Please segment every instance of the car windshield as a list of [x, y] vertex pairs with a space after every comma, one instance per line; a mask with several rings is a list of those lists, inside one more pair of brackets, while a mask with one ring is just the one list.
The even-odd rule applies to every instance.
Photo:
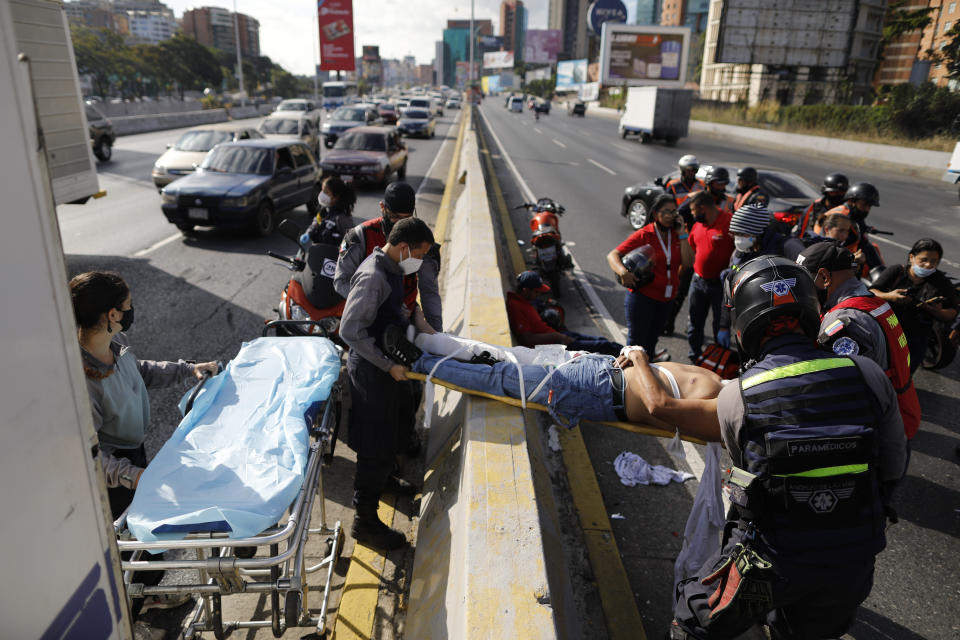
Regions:
[[407, 119], [428, 119], [429, 115], [427, 111], [420, 109], [415, 109], [411, 108], [407, 109], [403, 112], [403, 117]]
[[789, 173], [768, 171], [760, 171], [758, 176], [761, 189], [773, 198], [794, 199], [805, 199], [814, 200], [821, 196], [818, 190], [798, 176]]
[[365, 121], [365, 116], [363, 109], [350, 109], [342, 108], [335, 111], [332, 117], [333, 120], [356, 121]]
[[376, 151], [386, 151], [385, 135], [378, 133], [357, 133], [349, 133], [340, 138], [335, 145], [334, 149]]
[[215, 172], [253, 174], [272, 174], [272, 162], [273, 150], [254, 147], [230, 145], [221, 145], [214, 148], [212, 152], [207, 156], [202, 165], [203, 169]]
[[261, 124], [260, 131], [266, 134], [282, 134], [295, 135], [299, 134], [299, 121], [294, 119], [274, 118], [268, 118]]
[[425, 107], [429, 107], [429, 101], [424, 99], [416, 99], [410, 101], [410, 106]]
[[395, 107], [391, 104], [382, 104], [377, 108], [381, 111], [394, 111]]
[[189, 131], [183, 134], [174, 147], [177, 151], [198, 152], [207, 152], [219, 143], [230, 141], [233, 134], [228, 131], [204, 130], [202, 131]]
[[307, 111], [306, 103], [298, 101], [282, 101], [276, 110], [285, 111]]

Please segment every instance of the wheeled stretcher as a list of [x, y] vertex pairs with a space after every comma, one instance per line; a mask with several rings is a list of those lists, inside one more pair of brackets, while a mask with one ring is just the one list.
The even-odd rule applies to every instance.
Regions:
[[[319, 635], [325, 633], [331, 579], [345, 539], [339, 520], [329, 528], [325, 508], [322, 467], [330, 462], [343, 409], [341, 349], [325, 337], [301, 337], [263, 337], [245, 344], [221, 374], [201, 382], [181, 403], [184, 419], [141, 477], [133, 503], [114, 523], [128, 598], [187, 593], [201, 596], [184, 625], [184, 637], [189, 639], [209, 630], [220, 640], [235, 629], [269, 627], [278, 638], [290, 627], [313, 627]], [[224, 621], [221, 597], [241, 593], [270, 593], [270, 620]], [[200, 578], [197, 583], [145, 586], [134, 572], [170, 569], [197, 570]], [[306, 542], [311, 534], [327, 540], [323, 559], [310, 566], [305, 559]], [[177, 550], [184, 559], [167, 559], [150, 554]], [[310, 526], [314, 501], [319, 508], [319, 526]], [[280, 325], [296, 321], [276, 321], [265, 326], [264, 335]], [[312, 573], [326, 576], [318, 585], [307, 582]], [[311, 601], [312, 592], [319, 594], [319, 605]], [[310, 616], [311, 608], [319, 610], [319, 616]]]

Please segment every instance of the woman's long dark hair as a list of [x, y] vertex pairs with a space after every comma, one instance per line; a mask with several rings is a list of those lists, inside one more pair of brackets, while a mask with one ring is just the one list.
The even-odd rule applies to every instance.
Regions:
[[93, 272], [81, 273], [70, 280], [69, 285], [75, 318], [78, 326], [83, 329], [91, 329], [96, 328], [102, 315], [115, 307], [118, 311], [131, 291], [119, 274], [112, 272]]
[[356, 193], [352, 186], [348, 185], [338, 176], [329, 176], [324, 182], [333, 195], [337, 199], [336, 208], [351, 216], [357, 200]]

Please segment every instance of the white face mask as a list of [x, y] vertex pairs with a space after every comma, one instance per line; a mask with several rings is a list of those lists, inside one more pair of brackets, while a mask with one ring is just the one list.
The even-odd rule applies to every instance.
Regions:
[[318, 197], [318, 201], [321, 206], [326, 207], [330, 207], [332, 203], [332, 198], [325, 192], [321, 191]]
[[734, 236], [734, 241], [736, 250], [746, 253], [751, 251], [755, 242], [755, 238], [751, 236], [738, 236]]
[[926, 278], [932, 275], [936, 270], [935, 268], [927, 268], [921, 267], [917, 265], [912, 265], [913, 274], [920, 278]]
[[407, 258], [401, 260], [398, 264], [405, 276], [406, 275], [411, 275], [417, 272], [421, 267], [423, 260], [421, 259], [412, 257], [412, 251]]

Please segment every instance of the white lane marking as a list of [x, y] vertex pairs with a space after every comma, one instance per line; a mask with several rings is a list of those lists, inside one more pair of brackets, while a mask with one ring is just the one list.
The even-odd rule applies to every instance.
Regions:
[[636, 150], [636, 148], [630, 147], [628, 145], [621, 143], [614, 143], [614, 146], [626, 151], [632, 152]]
[[605, 171], [611, 175], [616, 176], [617, 174], [612, 170], [600, 163], [592, 159], [588, 158], [587, 161], [597, 167]]
[[535, 130], [538, 134], [542, 134], [543, 133], [542, 130], [536, 127], [534, 127], [534, 132]]
[[136, 258], [142, 257], [163, 246], [183, 237], [181, 233], [177, 232], [166, 238], [157, 242], [150, 246], [137, 252], [133, 253], [131, 257]]
[[[892, 245], [908, 252], [913, 248], [908, 246], [875, 234], [871, 234], [870, 239]], [[955, 268], [960, 268], [960, 264], [946, 259], [941, 259], [941, 262]], [[888, 260], [888, 264], [892, 264]]]
[[556, 139], [552, 139], [553, 143], [561, 147], [562, 148], [566, 148], [566, 145]]
[[[442, 155], [447, 144], [451, 139], [448, 135], [446, 137], [425, 174], [421, 182], [416, 191], [416, 196], [419, 197], [427, 182], [440, 156]], [[448, 133], [454, 130], [460, 118], [460, 112], [458, 112], [453, 122], [446, 132]]]
[[[625, 341], [626, 337], [626, 330], [617, 323], [599, 297], [596, 291], [589, 282], [572, 252], [568, 251], [574, 266], [574, 282], [587, 296], [600, 318], [608, 333], [612, 338]], [[501, 154], [527, 201], [535, 201], [535, 196], [515, 165], [510, 156], [486, 117], [481, 110], [477, 110], [485, 122], [486, 128], [491, 134], [499, 149]], [[705, 467], [703, 459], [696, 446], [684, 441], [684, 448], [687, 455], [687, 463], [699, 482]], [[695, 491], [691, 485], [684, 483], [686, 491], [695, 496]], [[656, 438], [666, 451], [668, 441], [662, 438]]]

